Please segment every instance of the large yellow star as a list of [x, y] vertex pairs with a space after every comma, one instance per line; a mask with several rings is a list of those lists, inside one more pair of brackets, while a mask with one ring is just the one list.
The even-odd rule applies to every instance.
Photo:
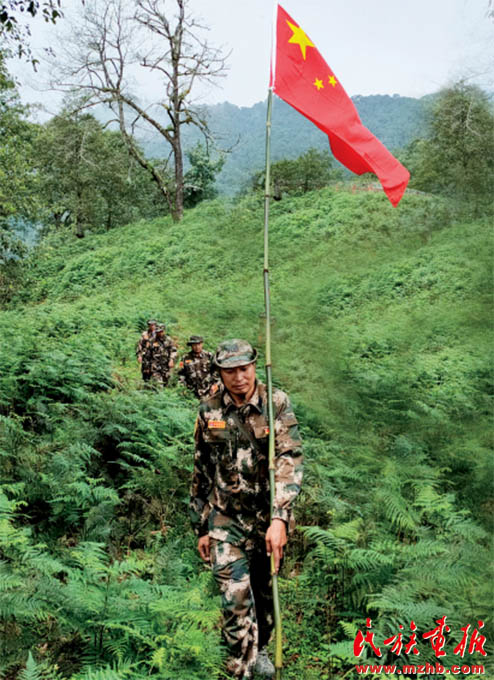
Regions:
[[324, 86], [322, 80], [316, 78], [315, 82], [312, 84], [319, 90], [324, 88]]
[[288, 20], [287, 23], [293, 32], [293, 34], [289, 40], [289, 43], [299, 44], [302, 54], [304, 61], [306, 58], [306, 47], [315, 47], [303, 30], [300, 27], [293, 24]]
[[336, 86], [338, 81], [336, 79], [333, 75], [329, 76], [328, 77], [329, 84], [333, 86], [334, 87]]

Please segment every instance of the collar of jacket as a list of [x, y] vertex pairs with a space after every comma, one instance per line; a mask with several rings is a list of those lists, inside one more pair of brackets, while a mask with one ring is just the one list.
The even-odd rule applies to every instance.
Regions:
[[244, 409], [248, 406], [260, 413], [262, 413], [262, 399], [261, 392], [263, 392], [264, 385], [256, 380], [255, 389], [253, 394], [249, 401], [238, 407], [229, 393], [225, 388], [222, 394], [222, 401], [226, 412], [232, 408]]

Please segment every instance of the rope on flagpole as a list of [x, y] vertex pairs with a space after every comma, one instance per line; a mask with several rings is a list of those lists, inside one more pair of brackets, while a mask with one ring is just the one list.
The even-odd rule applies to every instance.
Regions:
[[[270, 194], [270, 146], [272, 105], [273, 95], [271, 87], [268, 94], [266, 128], [266, 156], [265, 179], [264, 214], [264, 268], [263, 272], [264, 280], [265, 320], [266, 325], [265, 336], [265, 366], [268, 395], [268, 413], [269, 435], [268, 445], [269, 457], [270, 507], [270, 518], [272, 522], [275, 494], [275, 430], [274, 423], [272, 373], [271, 350], [271, 320], [269, 274], [269, 216]], [[272, 552], [270, 562], [272, 585], [275, 631], [275, 680], [281, 680], [282, 666], [282, 628], [278, 586], [278, 577], [275, 569], [274, 556]]]

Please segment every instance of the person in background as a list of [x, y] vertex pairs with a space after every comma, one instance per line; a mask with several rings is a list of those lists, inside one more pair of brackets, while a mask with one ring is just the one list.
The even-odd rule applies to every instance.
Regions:
[[190, 347], [190, 351], [181, 358], [178, 372], [179, 382], [192, 391], [197, 398], [201, 399], [210, 395], [212, 388], [215, 384], [216, 390], [219, 377], [215, 368], [212, 364], [213, 354], [208, 351], [203, 349], [203, 336], [191, 335], [187, 343]]
[[143, 359], [150, 368], [150, 378], [158, 385], [162, 387], [166, 387], [168, 383], [178, 352], [177, 348], [170, 336], [166, 335], [164, 324], [158, 324], [154, 336], [149, 343], [146, 349]]
[[157, 321], [153, 319], [149, 319], [147, 322], [147, 328], [141, 335], [136, 347], [136, 356], [141, 368], [142, 377], [144, 381], [149, 381], [151, 377], [151, 368], [149, 362], [145, 359], [147, 350], [148, 350], [150, 344], [154, 338], [157, 326]]

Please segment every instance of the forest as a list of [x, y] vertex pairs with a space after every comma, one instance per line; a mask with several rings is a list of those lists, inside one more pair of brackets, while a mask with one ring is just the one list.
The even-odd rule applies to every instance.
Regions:
[[[250, 107], [238, 107], [227, 102], [204, 107], [204, 113], [219, 150], [232, 149], [224, 157], [224, 163], [217, 176], [216, 187], [221, 195], [234, 195], [249, 185], [251, 175], [264, 167], [264, 148], [266, 105], [265, 100]], [[420, 135], [422, 129], [426, 124], [428, 108], [432, 98], [428, 96], [418, 99], [393, 95], [358, 95], [353, 98], [363, 122], [390, 149], [398, 149], [406, 146]], [[322, 152], [328, 151], [328, 140], [313, 124], [280, 99], [274, 101], [271, 154], [274, 161], [295, 158], [312, 148]], [[149, 155], [158, 154], [163, 147], [155, 135], [142, 141], [144, 148]], [[183, 132], [186, 143], [191, 147], [201, 142], [201, 135], [192, 128]]]
[[[165, 390], [143, 384], [134, 348], [150, 316], [162, 320], [183, 354], [190, 334], [203, 334], [209, 351], [228, 337], [245, 338], [259, 349], [258, 378], [264, 380], [264, 307], [262, 273], [263, 173], [260, 165], [249, 165], [248, 179], [218, 196], [217, 180], [226, 160], [197, 139], [181, 150], [184, 161], [181, 194], [177, 189], [177, 169], [129, 136], [124, 126], [111, 130], [88, 110], [74, 111], [73, 100], [45, 124], [33, 123], [3, 54], [0, 63], [0, 677], [6, 680], [197, 680], [224, 679], [220, 600], [211, 572], [201, 563], [187, 513], [194, 452], [193, 431], [199, 402], [173, 377]], [[411, 172], [411, 183], [397, 209], [392, 207], [372, 177], [354, 178], [341, 170], [322, 146], [308, 142], [297, 154], [274, 157], [270, 231], [274, 383], [290, 395], [302, 432], [305, 462], [304, 485], [296, 506], [296, 524], [280, 576], [285, 680], [358, 678], [357, 664], [387, 665], [389, 670], [368, 670], [373, 677], [398, 678], [405, 664], [482, 667], [484, 677], [493, 677], [492, 560], [493, 459], [492, 454], [492, 289], [494, 153], [492, 97], [477, 87], [461, 80], [430, 96], [419, 127], [396, 132], [396, 154]], [[56, 11], [57, 3], [46, 1], [34, 9]], [[17, 39], [2, 18], [7, 37]]]

